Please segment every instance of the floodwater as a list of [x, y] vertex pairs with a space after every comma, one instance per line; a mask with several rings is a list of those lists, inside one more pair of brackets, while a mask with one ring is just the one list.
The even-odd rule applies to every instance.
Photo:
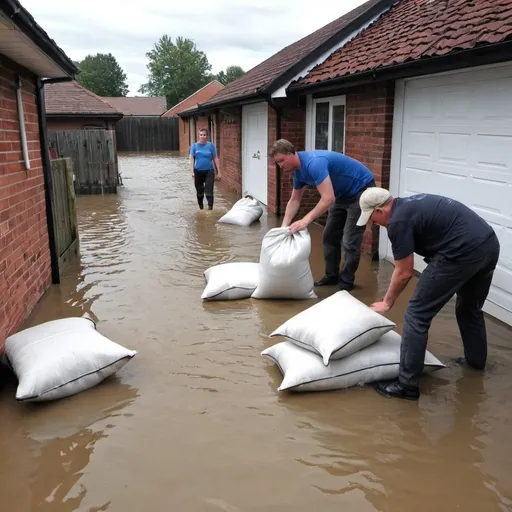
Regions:
[[[511, 329], [488, 318], [489, 366], [482, 374], [449, 362], [462, 353], [451, 302], [434, 321], [428, 348], [449, 367], [423, 379], [420, 402], [385, 399], [368, 386], [344, 391], [304, 394], [277, 393], [281, 377], [277, 367], [260, 357], [260, 351], [276, 342], [267, 337], [278, 325], [316, 301], [275, 301], [201, 302], [205, 268], [227, 261], [257, 261], [263, 233], [280, 222], [266, 213], [260, 223], [247, 228], [215, 224], [236, 198], [217, 183], [215, 211], [198, 211], [186, 160], [163, 154], [157, 155], [125, 155], [119, 158], [124, 185], [116, 196], [78, 197], [81, 258], [65, 271], [61, 285], [50, 288], [25, 325], [89, 312], [103, 335], [139, 352], [114, 378], [74, 397], [44, 404], [25, 404], [14, 401], [16, 382], [11, 380], [0, 392], [0, 510], [7, 512], [47, 511], [51, 512], [238, 511], [454, 511], [512, 511], [512, 368]], [[382, 297], [392, 272], [391, 264], [362, 262], [353, 294], [368, 304]], [[312, 226], [312, 268], [315, 279], [322, 275], [321, 227]], [[401, 333], [403, 309], [415, 283], [411, 284], [390, 315]], [[332, 290], [320, 290], [320, 298], [326, 297]]]

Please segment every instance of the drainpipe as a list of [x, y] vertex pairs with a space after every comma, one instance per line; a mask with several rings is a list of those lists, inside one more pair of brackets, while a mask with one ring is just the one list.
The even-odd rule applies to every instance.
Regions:
[[52, 180], [51, 165], [49, 156], [49, 152], [44, 93], [44, 85], [48, 83], [53, 83], [71, 81], [73, 78], [64, 78], [42, 80], [44, 79], [37, 78], [36, 96], [39, 130], [40, 145], [42, 161], [45, 195], [47, 226], [49, 239], [52, 279], [53, 284], [60, 284], [59, 261], [59, 257], [56, 246], [51, 192], [52, 188]]
[[[281, 169], [279, 165], [275, 164], [276, 166], [276, 215], [281, 217]], [[276, 138], [277, 140], [281, 138], [281, 122], [282, 118], [281, 109], [275, 105], [270, 95], [265, 99], [269, 105], [276, 113]]]
[[22, 151], [24, 160], [24, 163], [26, 171], [30, 171], [30, 161], [28, 152], [28, 148], [26, 132], [26, 127], [24, 117], [24, 112], [22, 94], [22, 85], [21, 78], [18, 74], [16, 77], [16, 91], [18, 112], [21, 140]]

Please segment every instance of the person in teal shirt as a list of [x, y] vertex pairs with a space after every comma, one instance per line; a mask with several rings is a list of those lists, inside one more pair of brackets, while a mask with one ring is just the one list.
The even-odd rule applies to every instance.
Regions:
[[190, 162], [191, 170], [197, 194], [197, 199], [200, 210], [204, 208], [204, 197], [206, 196], [209, 210], [213, 210], [214, 195], [215, 166], [217, 170], [217, 178], [221, 180], [220, 165], [214, 144], [208, 141], [208, 131], [205, 127], [199, 130], [199, 141], [193, 144], [190, 149]]
[[[360, 215], [359, 198], [364, 190], [375, 185], [374, 177], [370, 170], [359, 161], [337, 152], [324, 150], [304, 151], [296, 151], [294, 146], [287, 140], [281, 139], [275, 142], [270, 154], [276, 163], [286, 172], [293, 172], [293, 190], [284, 215], [282, 226], [289, 227], [291, 233], [306, 229], [309, 224], [328, 211], [328, 215], [323, 234], [323, 241], [325, 268], [325, 275], [319, 280], [315, 282], [315, 286], [339, 285], [340, 290], [351, 290], [354, 286], [355, 274], [360, 262], [361, 245], [365, 228], [356, 225]], [[316, 188], [321, 196], [317, 205], [300, 220], [291, 223], [299, 209], [303, 193], [308, 186]], [[342, 242], [345, 255], [344, 267], [340, 270]]]

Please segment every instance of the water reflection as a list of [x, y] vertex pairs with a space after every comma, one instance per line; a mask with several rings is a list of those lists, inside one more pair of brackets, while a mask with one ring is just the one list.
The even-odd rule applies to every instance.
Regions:
[[[255, 300], [205, 302], [200, 299], [205, 284], [203, 272], [209, 266], [228, 261], [258, 261], [262, 238], [267, 230], [280, 224], [280, 219], [266, 214], [250, 228], [216, 223], [238, 197], [217, 182], [214, 211], [198, 211], [187, 160], [169, 154], [120, 156], [124, 185], [117, 196], [79, 196], [80, 257], [67, 269], [59, 286], [52, 286], [26, 323], [26, 327], [56, 318], [89, 314], [97, 321], [99, 332], [139, 353], [115, 378], [72, 398], [37, 407], [14, 402], [15, 382], [0, 389], [0, 503], [8, 512], [117, 510], [137, 512], [151, 506], [156, 510], [231, 510], [358, 511], [428, 509], [481, 511], [512, 509], [512, 448], [510, 444], [512, 353], [509, 328], [489, 319], [489, 368], [482, 374], [453, 365], [423, 380], [419, 404], [385, 399], [369, 388], [355, 388], [341, 392], [296, 395], [276, 392], [281, 376], [277, 368], [259, 356], [264, 348], [280, 341], [267, 336], [283, 322], [337, 290], [330, 288], [318, 289], [318, 300], [303, 301]], [[446, 363], [463, 352], [451, 302], [436, 318], [430, 331], [429, 350]], [[383, 297], [393, 266], [362, 259], [354, 295], [368, 304]], [[313, 277], [320, 278], [324, 270], [320, 228], [311, 226]], [[403, 310], [414, 287], [413, 281], [389, 315], [401, 333]]]

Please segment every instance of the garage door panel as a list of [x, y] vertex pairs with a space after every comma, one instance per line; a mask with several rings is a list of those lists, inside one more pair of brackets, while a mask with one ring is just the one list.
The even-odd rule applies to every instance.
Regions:
[[[460, 201], [473, 209], [492, 226], [500, 239], [501, 249], [500, 259], [488, 300], [503, 310], [512, 325], [512, 65], [482, 70], [474, 70], [405, 81], [398, 187], [398, 194], [403, 196], [419, 193], [441, 194]], [[424, 267], [419, 258], [415, 258], [417, 270], [422, 271]]]

